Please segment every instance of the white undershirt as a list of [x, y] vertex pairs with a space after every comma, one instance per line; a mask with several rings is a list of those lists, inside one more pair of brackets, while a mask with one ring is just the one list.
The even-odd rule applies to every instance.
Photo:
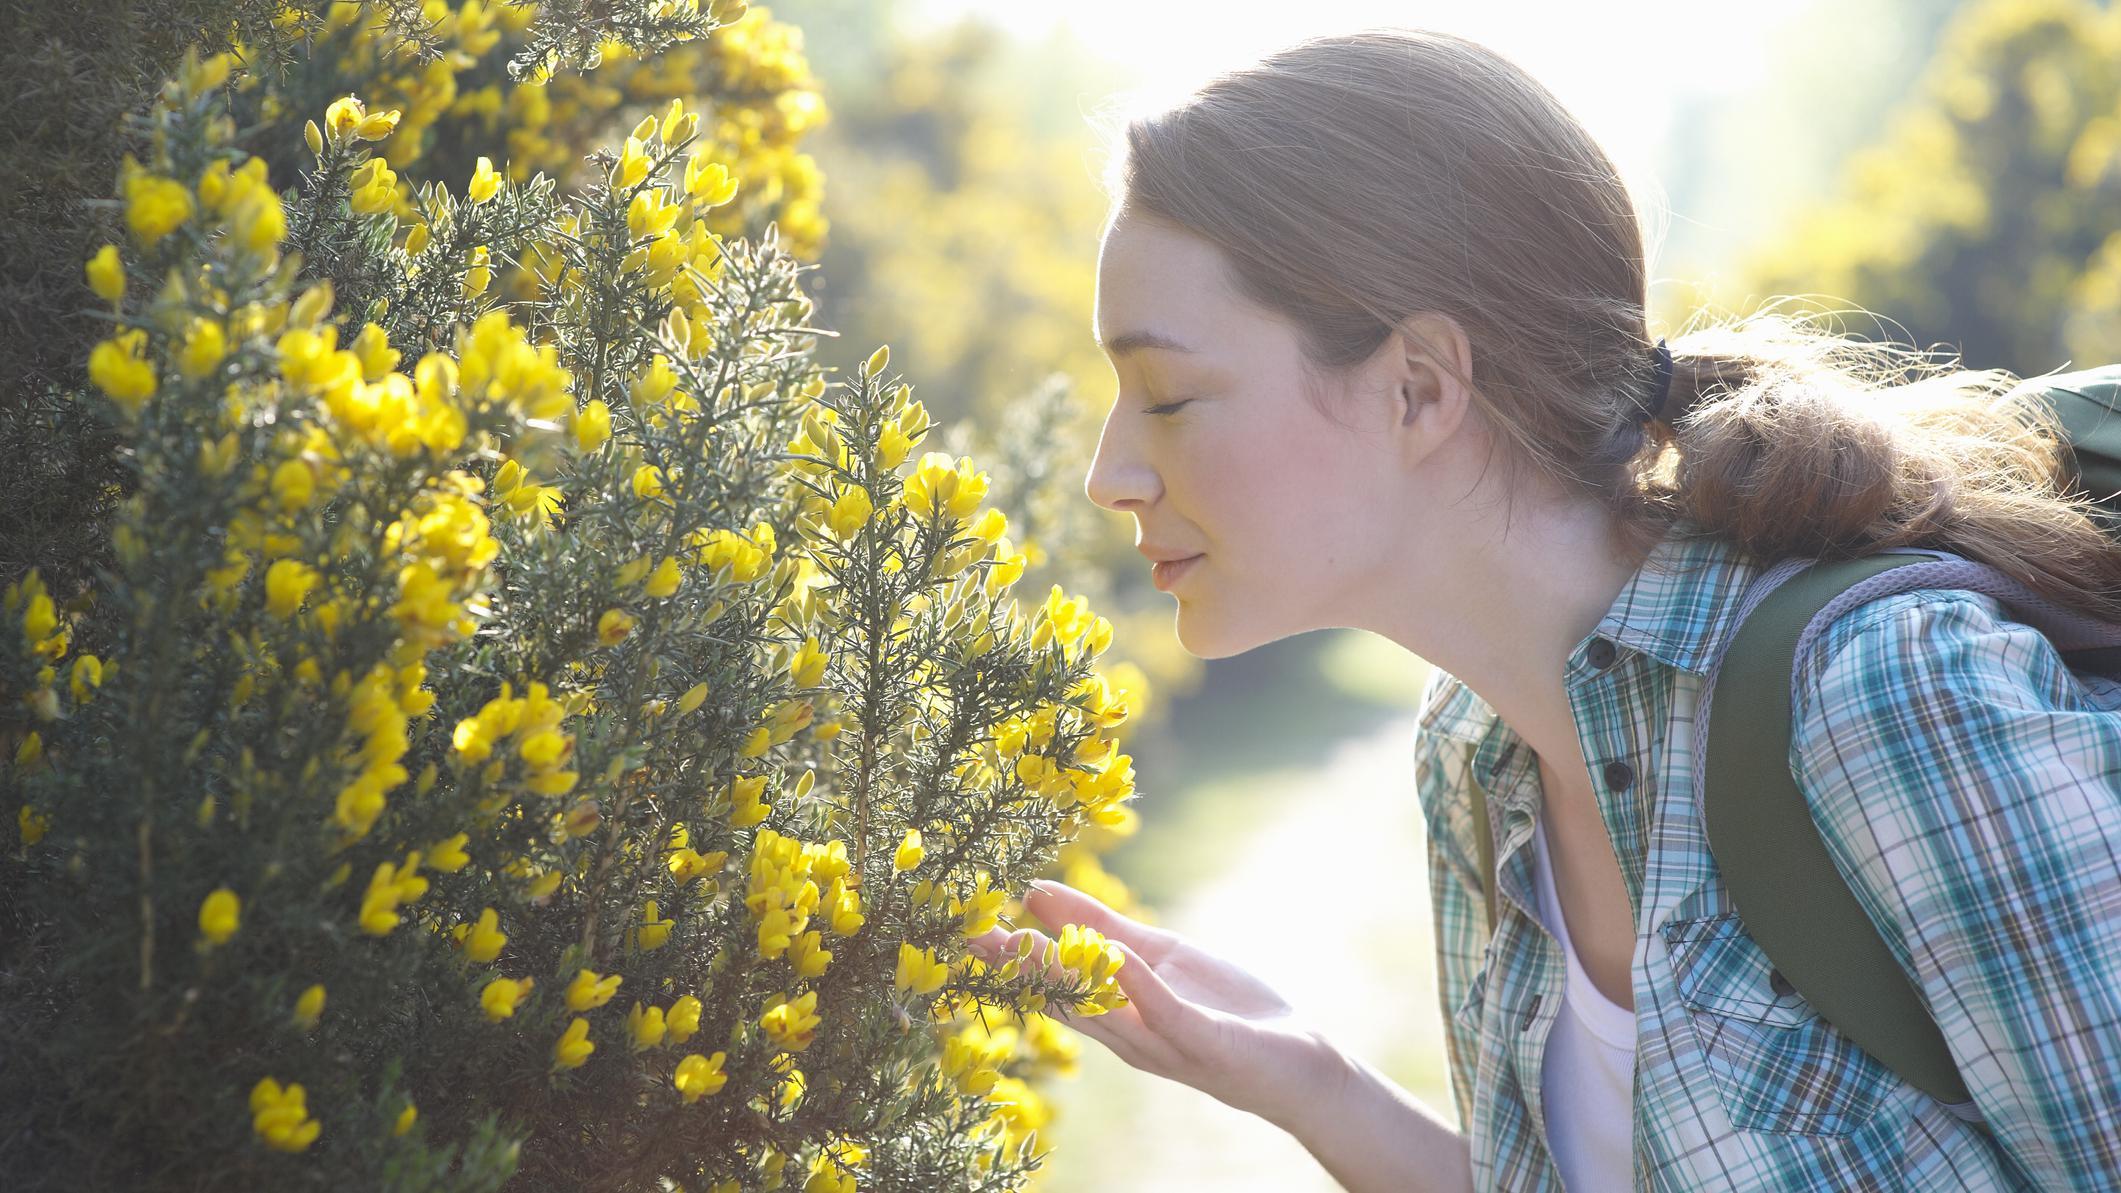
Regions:
[[1533, 836], [1537, 890], [1544, 920], [1562, 947], [1568, 965], [1563, 1012], [1556, 1019], [1547, 1044], [1540, 1081], [1548, 1141], [1565, 1186], [1572, 1193], [1601, 1193], [1630, 1190], [1632, 1175], [1632, 1084], [1635, 1037], [1635, 1012], [1608, 999], [1593, 985], [1569, 939], [1565, 919], [1558, 903], [1542, 817]]

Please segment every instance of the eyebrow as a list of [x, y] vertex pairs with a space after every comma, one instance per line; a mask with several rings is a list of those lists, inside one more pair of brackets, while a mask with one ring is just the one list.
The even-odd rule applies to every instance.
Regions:
[[1193, 354], [1195, 349], [1155, 332], [1147, 331], [1135, 331], [1122, 334], [1107, 342], [1100, 341], [1100, 347], [1117, 360], [1143, 349], [1156, 349], [1179, 353]]

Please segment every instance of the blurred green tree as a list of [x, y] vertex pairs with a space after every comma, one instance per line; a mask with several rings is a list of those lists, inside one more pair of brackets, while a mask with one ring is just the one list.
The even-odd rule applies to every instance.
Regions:
[[1736, 288], [1754, 295], [1800, 293], [1824, 307], [1858, 304], [1890, 325], [1872, 329], [1867, 315], [1852, 320], [1850, 330], [1925, 345], [1950, 344], [1971, 367], [2004, 367], [2023, 374], [2102, 363], [2121, 353], [2121, 115], [2121, 11], [2085, 0], [1983, 0], [1956, 13], [1912, 99], [1895, 113], [1880, 139], [1849, 157], [1835, 195], [1807, 212], [1747, 262]]

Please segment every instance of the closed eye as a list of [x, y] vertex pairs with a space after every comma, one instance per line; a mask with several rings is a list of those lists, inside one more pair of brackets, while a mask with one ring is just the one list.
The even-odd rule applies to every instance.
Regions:
[[1184, 399], [1147, 408], [1143, 412], [1150, 415], [1167, 415], [1174, 412], [1179, 408], [1189, 403], [1192, 399]]

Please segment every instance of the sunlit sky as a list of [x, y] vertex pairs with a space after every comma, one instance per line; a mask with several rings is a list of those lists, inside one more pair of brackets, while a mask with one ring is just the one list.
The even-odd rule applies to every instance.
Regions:
[[1301, 0], [1297, 2], [1231, 4], [1205, 0], [1071, 0], [1064, 4], [1027, 3], [1023, 0], [915, 0], [917, 19], [936, 20], [976, 12], [1000, 26], [1032, 38], [1062, 25], [1139, 77], [1146, 95], [1178, 94], [1219, 67], [1245, 61], [1301, 37], [1384, 24], [1412, 25], [1454, 32], [1483, 42], [1515, 58], [1556, 92], [1597, 133], [1624, 170], [1649, 169], [1669, 114], [1686, 95], [1742, 88], [1757, 82], [1765, 65], [1764, 49], [1776, 31], [1811, 8], [1810, 0], [1748, 0], [1744, 3], [1691, 0], [1604, 0], [1595, 4], [1549, 0]]
[[[1736, 212], [1664, 211], [1667, 186], [1659, 156], [1673, 116], [1691, 98], [1758, 87], [1769, 66], [1769, 51], [1792, 23], [1819, 12], [1817, 0], [1600, 0], [1287, 0], [1234, 4], [1212, 0], [911, 0], [907, 15], [916, 24], [945, 21], [973, 13], [1029, 40], [1063, 29], [1135, 78], [1134, 95], [1146, 103], [1179, 96], [1219, 68], [1236, 65], [1302, 37], [1386, 24], [1434, 28], [1476, 39], [1512, 57], [1548, 86], [1598, 137], [1634, 190], [1661, 211], [1651, 221], [1708, 221], [1706, 236], [1742, 238], [1712, 226]], [[1105, 97], [1083, 96], [1085, 113]], [[1652, 245], [1663, 238], [1653, 225]]]

